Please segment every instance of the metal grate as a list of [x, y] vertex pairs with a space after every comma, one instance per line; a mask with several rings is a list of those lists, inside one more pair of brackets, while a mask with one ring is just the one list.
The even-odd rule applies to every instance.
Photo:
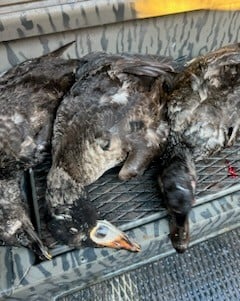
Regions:
[[90, 197], [96, 207], [100, 213], [101, 217], [111, 221], [116, 225], [120, 225], [131, 222], [135, 220], [140, 219], [160, 210], [162, 210], [160, 196], [158, 192], [157, 182], [154, 175], [156, 174], [157, 169], [157, 165], [152, 165], [146, 172], [143, 178], [136, 178], [129, 181], [121, 182], [118, 178], [118, 174], [119, 168], [110, 171], [95, 183], [89, 186]]
[[[134, 221], [138, 221], [141, 225], [141, 219], [146, 218], [150, 218], [155, 213], [161, 211], [164, 217], [165, 211], [163, 207], [156, 180], [157, 166], [155, 161], [145, 173], [142, 177], [123, 182], [118, 179], [118, 175], [119, 167], [113, 169], [104, 174], [100, 179], [88, 187], [90, 198], [99, 212], [101, 217], [110, 221], [119, 226], [123, 226]], [[221, 153], [197, 164], [198, 181], [197, 192], [197, 199], [211, 195], [217, 192], [225, 190], [235, 185], [239, 182], [239, 178], [230, 176], [228, 172], [228, 167], [226, 161], [234, 168], [236, 173], [240, 175], [240, 162], [239, 158], [240, 150], [240, 143], [236, 143], [233, 147], [224, 149]], [[33, 184], [33, 196], [37, 201], [39, 208], [40, 216], [41, 224], [39, 226], [43, 239], [48, 235], [45, 225], [43, 221], [45, 216], [44, 197], [46, 185], [46, 176], [50, 166], [50, 157], [44, 163], [34, 169], [32, 175], [34, 179]]]
[[237, 229], [201, 243], [189, 249], [183, 254], [175, 254], [164, 258], [136, 269], [114, 277], [65, 296], [57, 298], [58, 301], [73, 301], [77, 300], [94, 301], [160, 301], [183, 301], [187, 300], [192, 301], [240, 301], [240, 279], [239, 275], [240, 263], [240, 255], [239, 251], [240, 245], [240, 228]]

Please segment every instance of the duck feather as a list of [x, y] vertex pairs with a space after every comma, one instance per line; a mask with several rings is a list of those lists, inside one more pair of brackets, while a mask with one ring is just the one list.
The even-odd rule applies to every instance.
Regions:
[[[165, 144], [168, 133], [168, 125], [165, 119], [165, 93], [164, 84], [171, 86], [174, 80], [175, 73], [173, 60], [164, 58], [160, 59], [153, 56], [144, 55], [93, 53], [81, 58], [81, 64], [76, 73], [77, 80], [70, 92], [64, 99], [58, 109], [54, 126], [54, 132], [52, 144], [52, 151], [53, 163], [49, 173], [46, 197], [53, 220], [57, 212], [64, 212], [67, 206], [68, 215], [73, 216], [73, 206], [79, 208], [78, 204], [82, 204], [88, 200], [86, 186], [98, 179], [105, 171], [121, 163], [125, 162], [119, 174], [120, 178], [125, 180], [142, 173], [151, 161], [159, 152], [159, 145]], [[62, 224], [62, 237], [68, 237], [64, 243], [72, 244], [73, 235], [69, 235], [69, 224], [64, 228]], [[77, 228], [84, 222], [72, 219], [72, 227]]]
[[37, 234], [30, 219], [28, 210], [22, 195], [22, 188], [20, 184], [20, 180], [23, 176], [24, 171], [28, 168], [42, 161], [46, 152], [50, 146], [53, 122], [56, 110], [64, 94], [74, 82], [74, 71], [77, 64], [77, 60], [66, 60], [59, 57], [62, 53], [70, 45], [66, 45], [51, 53], [38, 58], [28, 60], [12, 68], [4, 74], [0, 79], [0, 186], [0, 238], [4, 244], [8, 245], [21, 246], [27, 247], [35, 251], [37, 255], [50, 259], [50, 257]]
[[[233, 144], [239, 132], [240, 123], [239, 119], [240, 113], [240, 43], [236, 43], [198, 57], [192, 60], [186, 64], [186, 69], [177, 76], [175, 89], [169, 96], [167, 104], [168, 117], [171, 130], [168, 139], [166, 149], [162, 156], [163, 163], [159, 165], [159, 181], [160, 187], [163, 193], [170, 216], [170, 238], [175, 249], [179, 252], [184, 252], [188, 246], [189, 240], [189, 230], [188, 215], [194, 202], [194, 194], [197, 178], [195, 168], [195, 162], [206, 158], [219, 151], [224, 147]], [[178, 187], [186, 188], [184, 190]]]

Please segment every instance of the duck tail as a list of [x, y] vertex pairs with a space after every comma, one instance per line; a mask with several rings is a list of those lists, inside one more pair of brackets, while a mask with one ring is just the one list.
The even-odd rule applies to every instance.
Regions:
[[62, 55], [66, 50], [67, 49], [74, 43], [77, 41], [74, 40], [66, 44], [61, 46], [55, 50], [45, 55], [48, 57], [58, 57]]

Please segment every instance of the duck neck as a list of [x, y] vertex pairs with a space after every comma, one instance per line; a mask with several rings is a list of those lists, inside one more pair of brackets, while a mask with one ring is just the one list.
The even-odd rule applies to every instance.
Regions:
[[180, 137], [171, 134], [169, 137], [166, 148], [160, 159], [159, 170], [159, 174], [163, 182], [166, 180], [173, 183], [182, 182], [181, 186], [191, 187], [193, 194], [195, 193], [195, 189], [197, 181], [197, 176], [195, 164], [193, 157], [192, 150], [189, 145], [187, 145]]
[[75, 203], [81, 201], [81, 200], [86, 201], [88, 198], [87, 192], [83, 184], [76, 181], [61, 167], [52, 167], [49, 172], [47, 180], [47, 184], [46, 199], [49, 205], [51, 211], [55, 211], [55, 209], [61, 209], [74, 207]]
[[184, 163], [190, 161], [192, 161], [192, 151], [189, 145], [187, 145], [179, 135], [174, 134], [176, 133], [171, 132], [168, 137], [168, 138], [165, 149], [162, 155], [161, 154], [160, 165], [163, 169], [164, 168], [169, 165], [169, 161], [170, 163], [173, 159], [176, 160], [180, 160]]

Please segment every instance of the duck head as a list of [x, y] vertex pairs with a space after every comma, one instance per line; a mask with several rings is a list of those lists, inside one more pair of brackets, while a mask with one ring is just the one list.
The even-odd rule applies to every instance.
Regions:
[[165, 170], [163, 175], [159, 176], [159, 184], [164, 197], [164, 200], [168, 209], [173, 212], [181, 214], [188, 214], [191, 209], [192, 205], [195, 201], [195, 197], [194, 197], [196, 182], [192, 177], [187, 171], [179, 170], [177, 165], [174, 167], [175, 164], [172, 164], [172, 168], [176, 168], [175, 173], [177, 174], [172, 175], [170, 170], [168, 169]]
[[171, 168], [174, 168], [175, 175], [171, 174], [171, 170], [166, 169], [163, 176], [159, 178], [159, 182], [163, 195], [164, 199], [169, 215], [170, 240], [171, 240], [173, 246], [177, 252], [182, 253], [187, 249], [189, 242], [189, 228], [188, 215], [191, 210], [194, 200], [195, 182], [192, 178], [187, 171], [181, 170], [178, 168], [177, 164], [172, 164]]
[[137, 252], [141, 249], [139, 245], [133, 241], [123, 232], [106, 220], [98, 220], [96, 211], [89, 201], [83, 200], [78, 200], [72, 207], [57, 209], [48, 224], [48, 226], [54, 237], [56, 239], [60, 242], [72, 247], [90, 246], [91, 247], [107, 247], [117, 249], [125, 249], [131, 251]]
[[[170, 211], [186, 215], [191, 209], [192, 205], [195, 201], [195, 193], [197, 178], [195, 164], [193, 159], [192, 152], [188, 145], [186, 144], [178, 138], [174, 138], [170, 137], [167, 143], [166, 149], [162, 155], [160, 164], [159, 169], [159, 175], [158, 179], [159, 185], [165, 201], [167, 207]], [[171, 136], [173, 135], [171, 132]]]
[[170, 160], [165, 163], [158, 179], [159, 184], [169, 215], [170, 238], [173, 246], [177, 252], [182, 253], [187, 249], [189, 242], [189, 225], [188, 216], [195, 201], [196, 174], [194, 163], [190, 154], [186, 148], [185, 150], [181, 149], [180, 155], [173, 156]]

